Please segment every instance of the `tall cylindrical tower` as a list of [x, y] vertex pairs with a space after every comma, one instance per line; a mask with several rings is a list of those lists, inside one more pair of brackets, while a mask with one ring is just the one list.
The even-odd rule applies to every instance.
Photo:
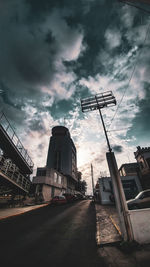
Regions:
[[76, 149], [74, 144], [70, 136], [69, 129], [63, 126], [56, 126], [52, 128], [52, 137], [51, 135], [49, 146], [47, 160], [47, 166], [48, 168], [52, 168], [64, 174], [65, 175], [70, 176], [75, 179], [76, 179], [77, 166], [76, 155]]

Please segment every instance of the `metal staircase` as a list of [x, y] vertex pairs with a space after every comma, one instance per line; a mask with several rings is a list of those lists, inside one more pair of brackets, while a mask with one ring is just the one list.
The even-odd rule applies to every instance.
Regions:
[[0, 149], [4, 152], [0, 156], [0, 192], [1, 196], [6, 190], [6, 192], [10, 190], [17, 193], [21, 194], [28, 193], [30, 188], [31, 183], [29, 177], [29, 176], [33, 171], [33, 163], [27, 151], [23, 146], [21, 142], [9, 122], [5, 115], [2, 113], [0, 117]]
[[31, 184], [30, 180], [23, 176], [20, 172], [18, 168], [10, 159], [5, 159], [2, 155], [0, 158], [0, 175], [2, 179], [6, 179], [8, 183], [11, 182], [15, 187], [20, 189], [27, 193], [28, 193]]

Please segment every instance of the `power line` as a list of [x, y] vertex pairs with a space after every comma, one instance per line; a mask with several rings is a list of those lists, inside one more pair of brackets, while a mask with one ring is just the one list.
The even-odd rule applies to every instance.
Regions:
[[149, 30], [150, 24], [150, 22], [149, 22], [146, 33], [142, 48], [141, 49], [139, 52], [137, 59], [135, 63], [132, 71], [131, 74], [130, 78], [126, 87], [124, 91], [120, 101], [118, 105], [117, 106], [116, 110], [110, 124], [108, 128], [109, 129], [119, 109], [123, 99], [128, 88], [133, 77], [137, 64], [143, 48], [147, 38]]
[[[128, 1], [122, 0], [117, 0], [120, 2], [125, 4], [136, 8], [144, 12], [145, 13], [150, 14], [150, 11], [146, 10], [139, 6], [135, 5]], [[147, 2], [146, 4], [148, 4]]]

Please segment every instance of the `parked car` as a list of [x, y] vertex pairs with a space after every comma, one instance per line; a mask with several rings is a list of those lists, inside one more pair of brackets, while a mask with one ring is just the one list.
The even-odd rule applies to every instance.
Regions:
[[67, 202], [67, 198], [66, 200], [65, 196], [54, 196], [51, 201], [50, 203], [54, 205], [59, 205], [68, 203]]
[[79, 194], [74, 195], [76, 196], [77, 200], [83, 200], [83, 195]]
[[79, 200], [77, 195], [75, 194], [73, 197], [74, 202], [75, 201]]
[[63, 195], [66, 199], [68, 203], [75, 201], [74, 200], [74, 195], [73, 195], [69, 193], [64, 193]]
[[145, 208], [150, 208], [150, 189], [146, 189], [148, 190], [141, 191], [134, 199], [131, 199], [127, 201], [128, 209], [132, 209]]

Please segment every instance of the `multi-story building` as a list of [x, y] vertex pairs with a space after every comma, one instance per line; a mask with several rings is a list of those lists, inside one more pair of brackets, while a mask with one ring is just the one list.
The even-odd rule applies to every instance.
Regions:
[[43, 201], [49, 201], [53, 196], [58, 195], [65, 193], [76, 193], [78, 181], [77, 171], [76, 150], [75, 146], [70, 136], [69, 130], [63, 126], [57, 126], [52, 129], [52, 136], [51, 136], [48, 150], [47, 161], [46, 167], [42, 168], [37, 168], [37, 172], [35, 177], [33, 177], [33, 184], [36, 184], [36, 195]]
[[50, 169], [46, 167], [40, 167], [42, 168], [37, 168], [37, 172], [35, 177], [33, 177], [33, 184], [36, 184], [36, 191], [35, 193], [38, 201], [49, 201], [53, 196], [62, 194], [67, 192], [67, 178], [60, 173], [55, 170], [51, 168]]
[[51, 135], [49, 146], [47, 160], [47, 168], [53, 168], [67, 177], [67, 181], [68, 189], [73, 190], [76, 188], [76, 185], [78, 181], [77, 174], [77, 167], [76, 150], [75, 146], [72, 139], [71, 139], [69, 131], [66, 127], [62, 126], [57, 126], [52, 129], [52, 137]]
[[18, 204], [22, 204], [22, 200], [29, 194], [31, 186], [30, 176], [33, 171], [33, 163], [27, 151], [18, 137], [4, 113], [0, 114], [0, 205], [2, 204], [6, 205], [10, 202], [6, 200], [9, 200], [12, 205]]
[[122, 164], [120, 168], [119, 169], [120, 176], [130, 176], [137, 175], [138, 167], [138, 163], [134, 162], [135, 163], [128, 163]]
[[[95, 190], [96, 193], [99, 193], [99, 196], [98, 196], [101, 203], [102, 204], [112, 204], [113, 202], [111, 198], [111, 197], [114, 193], [113, 192], [113, 187], [112, 178], [110, 177], [102, 177], [98, 179], [97, 187]], [[125, 196], [127, 200], [135, 197], [142, 189], [138, 176], [133, 176], [133, 175], [131, 176], [121, 176], [121, 180]]]
[[140, 178], [142, 186], [143, 189], [147, 189], [150, 188], [150, 147], [141, 148], [139, 145], [137, 148], [137, 150], [134, 154], [136, 159], [139, 166], [139, 171], [140, 169], [139, 175], [140, 173]]

